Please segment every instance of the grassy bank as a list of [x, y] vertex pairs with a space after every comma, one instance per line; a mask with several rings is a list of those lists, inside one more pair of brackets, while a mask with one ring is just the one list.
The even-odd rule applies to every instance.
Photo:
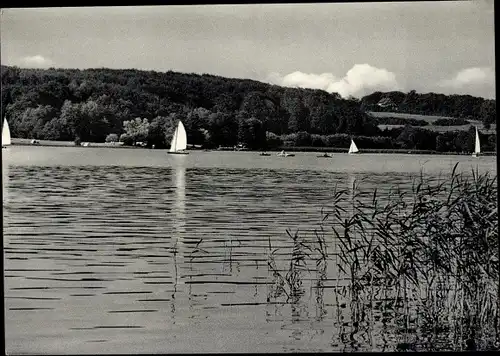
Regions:
[[[482, 132], [486, 134], [492, 134], [496, 132], [496, 124], [491, 124], [491, 129], [486, 129], [482, 121], [478, 120], [468, 120], [471, 124], [455, 126], [443, 126], [435, 125], [434, 123], [444, 119], [448, 120], [457, 118], [443, 116], [410, 114], [395, 112], [376, 112], [370, 111], [369, 114], [374, 117], [378, 118], [393, 117], [411, 121], [412, 120], [423, 121], [429, 124], [423, 127], [436, 132], [461, 131], [467, 131], [473, 126], [477, 127]], [[405, 125], [378, 125], [380, 129], [401, 127]]]
[[[467, 124], [469, 125], [447, 126], [441, 126], [435, 125], [421, 126], [422, 128], [433, 131], [439, 133], [449, 132], [462, 131], [467, 131], [475, 125]], [[395, 125], [387, 124], [378, 124], [378, 128], [382, 130], [389, 129], [403, 128], [406, 125], [401, 125], [393, 124]], [[487, 130], [483, 128], [482, 125], [478, 125], [478, 129], [485, 134], [493, 134], [496, 132], [495, 129], [491, 129]]]
[[[393, 191], [383, 195], [378, 194], [376, 190], [364, 190], [356, 181], [351, 189], [335, 190], [331, 208], [324, 212], [322, 226], [314, 238], [289, 233], [292, 245], [288, 267], [278, 266], [275, 259], [276, 252], [269, 241], [269, 270], [275, 283], [270, 292], [270, 300], [286, 296], [289, 302], [296, 303], [303, 293], [307, 273], [313, 274], [312, 280], [318, 296], [328, 292], [334, 293], [333, 315], [337, 315], [338, 339], [348, 344], [352, 351], [365, 348], [369, 349], [430, 351], [439, 350], [500, 350], [500, 289], [497, 190], [497, 178], [486, 174], [480, 175], [476, 172], [456, 174], [454, 169], [449, 178], [439, 181], [422, 176], [414, 181], [411, 191], [402, 191], [395, 187]], [[326, 274], [328, 263], [333, 263], [339, 275], [331, 276]], [[321, 286], [328, 280], [336, 280], [334, 288], [325, 289]], [[328, 251], [328, 241], [333, 241], [333, 248]]]

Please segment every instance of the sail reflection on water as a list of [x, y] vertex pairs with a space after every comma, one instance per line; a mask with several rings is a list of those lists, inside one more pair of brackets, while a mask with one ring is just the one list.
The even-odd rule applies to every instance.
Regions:
[[[183, 260], [186, 254], [184, 240], [186, 223], [185, 200], [186, 200], [185, 193], [185, 180], [186, 168], [182, 165], [177, 165], [172, 168], [172, 185], [174, 189], [171, 208], [172, 216], [171, 223], [172, 221], [172, 248], [175, 249], [175, 257], [179, 259], [173, 262], [177, 264]], [[177, 282], [179, 282], [179, 274], [176, 273]], [[177, 268], [178, 264], [174, 267]]]
[[10, 163], [8, 160], [8, 152], [2, 152], [2, 193], [4, 208], [7, 203], [8, 205], [9, 198], [8, 194], [9, 190], [8, 188], [9, 182], [9, 167]]

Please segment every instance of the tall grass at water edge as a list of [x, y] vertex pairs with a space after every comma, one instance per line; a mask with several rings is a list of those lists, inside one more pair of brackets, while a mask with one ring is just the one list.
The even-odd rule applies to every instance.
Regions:
[[[500, 296], [497, 192], [496, 177], [472, 171], [471, 175], [456, 172], [456, 165], [448, 179], [434, 180], [421, 174], [413, 183], [411, 191], [396, 188], [381, 196], [377, 191], [362, 191], [358, 182], [354, 182], [352, 189], [334, 190], [332, 206], [323, 213], [323, 222], [312, 240], [298, 234], [287, 231], [293, 245], [287, 268], [278, 268], [275, 256], [279, 249], [273, 249], [269, 240], [268, 266], [274, 281], [268, 299], [286, 298], [287, 302], [296, 303], [304, 293], [304, 282], [310, 274], [317, 273], [310, 279], [318, 293], [322, 293], [328, 263], [334, 263], [336, 268], [335, 285], [331, 290], [335, 293], [334, 311], [339, 341], [353, 349], [390, 350], [500, 350]], [[334, 250], [328, 253], [328, 245]]]

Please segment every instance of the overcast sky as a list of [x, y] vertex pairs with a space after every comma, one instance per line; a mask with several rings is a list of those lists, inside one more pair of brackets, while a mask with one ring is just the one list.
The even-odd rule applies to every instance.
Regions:
[[359, 97], [377, 90], [393, 90], [466, 94], [494, 98], [495, 63], [494, 58], [494, 17], [492, 1], [472, 0], [473, 1], [373, 3], [288, 4], [122, 7], [3, 9], [1, 17], [1, 64], [23, 67], [94, 68], [130, 68], [215, 74], [230, 77], [254, 79], [280, 85], [317, 88], [347, 96]]

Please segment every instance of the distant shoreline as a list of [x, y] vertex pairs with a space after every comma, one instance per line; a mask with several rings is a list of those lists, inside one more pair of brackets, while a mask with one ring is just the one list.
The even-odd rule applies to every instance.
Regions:
[[[404, 149], [367, 149], [359, 148], [361, 153], [369, 153], [392, 154], [390, 153], [399, 154], [416, 154], [439, 155], [463, 155], [467, 156], [472, 155], [472, 152], [443, 152], [432, 150]], [[314, 147], [282, 147], [278, 151], [284, 150], [290, 152], [305, 152], [328, 153], [347, 153], [348, 148], [315, 147]], [[496, 156], [496, 152], [483, 152], [479, 155], [484, 156]]]
[[[27, 146], [63, 147], [99, 148], [139, 149], [145, 149], [144, 147], [123, 145], [118, 143], [99, 143], [89, 142], [89, 146], [83, 146], [83, 141], [81, 146], [77, 146], [71, 141], [59, 141], [37, 140], [38, 144], [32, 144], [30, 139], [26, 139], [12, 138], [12, 145]], [[265, 149], [254, 150], [244, 149], [239, 151], [256, 152], [279, 152], [283, 150], [290, 153], [293, 152], [330, 153], [347, 153], [348, 148], [316, 147], [280, 147], [278, 148], [263, 150]], [[446, 152], [441, 152], [429, 150], [394, 149], [393, 149], [360, 149], [360, 154], [366, 153], [377, 154], [417, 154], [440, 155], [455, 155], [468, 156], [472, 153]], [[219, 149], [215, 148], [213, 149], [193, 148], [188, 150], [197, 151], [237, 151], [239, 150], [227, 147], [224, 147]], [[496, 156], [497, 152], [483, 152], [480, 156]]]
[[32, 139], [27, 139], [11, 138], [12, 145], [29, 146], [35, 146], [58, 147], [76, 147], [89, 148], [96, 147], [103, 148], [101, 147], [112, 148], [128, 148], [130, 149], [141, 148], [143, 147], [131, 146], [126, 146], [118, 143], [114, 144], [110, 143], [100, 143], [88, 142], [89, 144], [87, 147], [82, 145], [87, 142], [82, 142], [80, 146], [75, 145], [73, 141], [61, 141], [39, 140], [35, 140], [39, 143], [35, 144], [31, 144]]

